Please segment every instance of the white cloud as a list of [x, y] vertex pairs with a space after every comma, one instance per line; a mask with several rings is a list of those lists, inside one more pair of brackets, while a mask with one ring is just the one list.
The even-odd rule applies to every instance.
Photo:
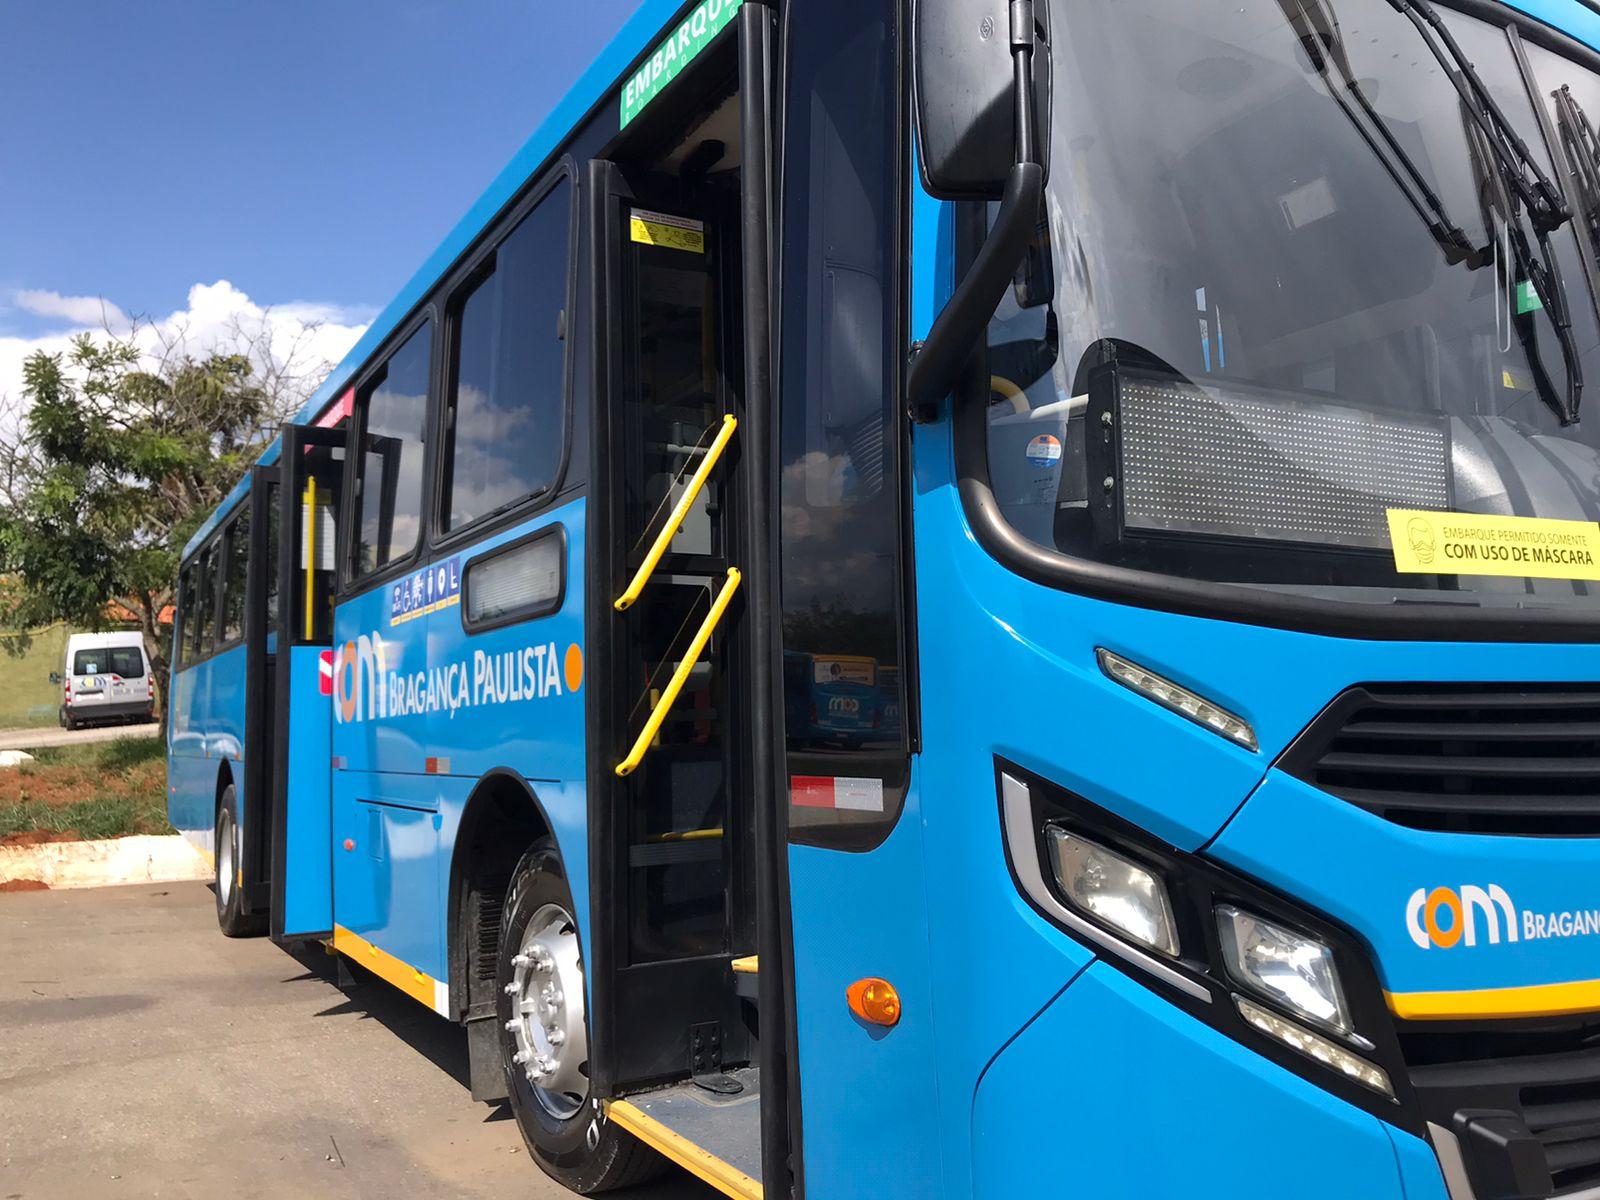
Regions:
[[127, 317], [118, 307], [101, 297], [79, 296], [65, 296], [57, 292], [41, 290], [23, 290], [15, 293], [12, 300], [15, 307], [41, 317], [62, 319], [74, 325], [120, 329], [128, 325]]
[[[280, 371], [287, 366], [314, 383], [325, 369], [337, 364], [366, 330], [374, 314], [372, 310], [304, 301], [264, 307], [227, 280], [191, 286], [185, 307], [167, 315], [132, 321], [113, 305], [106, 304], [106, 315], [114, 313], [121, 323], [110, 328], [122, 336], [131, 328], [137, 344], [152, 356], [172, 347], [198, 358], [214, 348], [236, 349], [244, 341], [253, 345], [261, 368]], [[62, 353], [70, 349], [72, 339], [83, 332], [100, 341], [108, 337], [98, 298], [64, 297], [52, 292], [15, 292], [12, 306], [40, 316], [60, 316], [71, 327], [34, 337], [0, 335], [0, 399], [22, 401], [23, 362], [34, 352]]]

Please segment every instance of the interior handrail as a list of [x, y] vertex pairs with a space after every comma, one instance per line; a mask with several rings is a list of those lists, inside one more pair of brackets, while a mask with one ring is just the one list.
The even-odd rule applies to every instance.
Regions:
[[658, 732], [699, 660], [739, 587], [743, 574], [736, 568], [729, 568], [724, 583], [670, 680], [661, 695], [627, 757], [615, 769], [616, 776], [625, 778], [636, 769], [650, 749]]
[[648, 583], [671, 542], [675, 538], [688, 514], [732, 438], [738, 423], [736, 417], [730, 414], [724, 416], [722, 426], [690, 480], [688, 487], [678, 501], [626, 589], [614, 602], [614, 608], [621, 613], [633, 605]]

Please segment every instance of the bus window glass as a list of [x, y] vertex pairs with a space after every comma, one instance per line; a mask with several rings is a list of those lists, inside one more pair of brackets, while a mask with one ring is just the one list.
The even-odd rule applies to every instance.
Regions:
[[202, 556], [199, 571], [195, 650], [196, 657], [209, 653], [215, 642], [216, 626], [216, 602], [217, 550], [215, 542]]
[[495, 253], [492, 272], [475, 283], [461, 305], [455, 329], [455, 366], [443, 509], [446, 529], [456, 529], [551, 487], [560, 468], [564, 436], [565, 358], [562, 317], [569, 290], [570, 186], [563, 181], [524, 219]]
[[[796, 780], [790, 822], [795, 840], [873, 839], [898, 813], [906, 763], [900, 658], [903, 643], [894, 335], [899, 138], [895, 53], [897, 6], [888, 0], [828, 0], [792, 31], [784, 229], [782, 424], [782, 591], [786, 728], [790, 775]], [[800, 793], [800, 779], [854, 777], [871, 793], [858, 811], [811, 806]]]
[[276, 627], [279, 614], [280, 515], [279, 484], [269, 482], [265, 510], [267, 524], [265, 578], [266, 629], [271, 630]]
[[242, 639], [244, 628], [250, 534], [248, 513], [241, 513], [232, 524], [226, 540], [226, 567], [223, 585], [223, 623], [220, 640], [226, 644]]
[[193, 641], [193, 631], [197, 623], [197, 598], [195, 592], [195, 569], [192, 563], [183, 567], [180, 577], [177, 613], [178, 630], [177, 651], [179, 666], [185, 666], [194, 660]]
[[424, 440], [430, 361], [430, 325], [424, 324], [397, 349], [365, 396], [359, 476], [360, 491], [355, 566], [357, 576], [368, 574], [409, 555], [416, 548], [420, 536]]

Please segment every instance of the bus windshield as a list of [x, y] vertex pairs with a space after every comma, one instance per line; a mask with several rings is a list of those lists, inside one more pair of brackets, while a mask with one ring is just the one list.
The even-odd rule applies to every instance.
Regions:
[[[1600, 341], [1594, 298], [1593, 196], [1571, 194], [1596, 173], [1591, 121], [1600, 115], [1600, 77], [1588, 66], [1486, 20], [1434, 5], [1445, 32], [1477, 70], [1455, 80], [1423, 30], [1385, 0], [1052, 0], [1049, 184], [1038, 237], [989, 329], [988, 465], [994, 493], [1008, 521], [1027, 538], [1071, 556], [1197, 580], [1283, 589], [1330, 599], [1541, 607], [1600, 603], [1600, 564], [1570, 528], [1509, 523], [1518, 535], [1560, 543], [1549, 564], [1475, 575], [1442, 555], [1440, 523], [1395, 514], [1466, 514], [1595, 522], [1600, 516]], [[1555, 203], [1535, 204], [1541, 179]]]

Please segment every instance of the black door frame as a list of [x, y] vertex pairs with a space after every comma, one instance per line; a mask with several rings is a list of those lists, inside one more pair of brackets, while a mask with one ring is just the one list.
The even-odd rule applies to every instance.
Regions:
[[249, 497], [245, 507], [249, 517], [246, 578], [245, 628], [246, 662], [244, 748], [241, 783], [245, 803], [241, 833], [241, 866], [245, 875], [242, 897], [245, 912], [258, 912], [269, 904], [272, 865], [268, 813], [276, 806], [273, 762], [266, 745], [273, 716], [270, 703], [267, 604], [268, 555], [269, 549], [267, 510], [271, 488], [279, 481], [277, 465], [257, 466], [251, 468]]
[[[284, 941], [287, 876], [287, 809], [290, 798], [289, 785], [291, 650], [297, 646], [325, 644], [309, 640], [299, 633], [299, 620], [303, 615], [301, 591], [297, 586], [300, 553], [304, 543], [304, 512], [301, 500], [302, 473], [294, 469], [310, 448], [346, 449], [347, 430], [288, 424], [282, 430], [279, 478], [279, 534], [277, 647], [273, 753], [275, 788], [272, 807], [270, 932], [273, 940]], [[294, 940], [312, 940], [333, 934], [331, 930], [297, 933]], [[327, 784], [331, 789], [331, 762]]]

